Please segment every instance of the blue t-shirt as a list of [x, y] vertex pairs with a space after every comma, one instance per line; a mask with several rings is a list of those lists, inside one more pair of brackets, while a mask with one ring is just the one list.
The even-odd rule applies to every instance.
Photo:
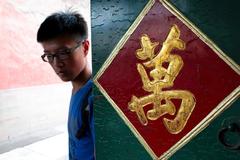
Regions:
[[[93, 83], [91, 79], [83, 86], [83, 87], [74, 94], [73, 94], [71, 98], [69, 112], [68, 119], [68, 123], [69, 145], [69, 160], [94, 160], [94, 140], [95, 136], [94, 134], [93, 113], [93, 97], [91, 92]], [[81, 132], [79, 136], [79, 131]], [[85, 123], [82, 122], [84, 121]]]

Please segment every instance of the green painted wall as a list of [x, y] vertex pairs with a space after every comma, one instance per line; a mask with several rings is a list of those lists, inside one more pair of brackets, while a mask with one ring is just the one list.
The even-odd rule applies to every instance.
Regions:
[[[102, 0], [97, 1], [91, 1], [91, 9], [92, 31], [92, 46], [93, 68], [94, 75], [100, 68], [115, 46], [133, 22], [140, 12], [145, 5], [147, 1], [132, 1]], [[94, 103], [95, 130], [96, 134], [96, 155], [98, 160], [120, 160], [124, 159], [135, 160], [146, 160], [151, 158], [129, 129], [115, 111], [112, 107], [98, 90], [99, 89], [94, 88], [94, 93], [96, 96]]]
[[[236, 1], [230, 1], [224, 0], [220, 1], [214, 0], [208, 1], [210, 0], [171, 0], [172, 3], [191, 21], [204, 33], [220, 48], [231, 58], [238, 64], [240, 64], [240, 49], [238, 44], [239, 42], [240, 33], [239, 29], [240, 23], [240, 13], [239, 9], [240, 3]], [[232, 151], [225, 148], [218, 140], [218, 133], [222, 126], [223, 125], [232, 119], [240, 119], [240, 100], [238, 100], [232, 105], [222, 114], [217, 118], [203, 131], [189, 143], [176, 153], [171, 159], [174, 160], [184, 159], [185, 160], [240, 160], [240, 151]]]
[[[240, 63], [240, 49], [238, 44], [240, 35], [239, 27], [240, 23], [240, 11], [237, 10], [239, 6], [237, 2], [209, 0], [172, 0], [171, 2], [204, 33], [212, 40], [229, 56], [238, 64]], [[132, 0], [91, 0], [92, 37], [93, 69], [94, 75], [98, 71], [117, 43], [127, 30], [148, 1], [146, 0], [140, 0], [136, 1]], [[98, 160], [150, 160], [151, 158], [122, 120], [95, 86], [94, 91], [95, 96], [94, 107], [96, 137], [96, 154]], [[222, 126], [222, 124], [228, 121], [232, 118], [240, 118], [240, 102], [238, 99], [233, 105], [217, 118], [202, 132], [198, 135], [190, 142], [177, 152], [169, 159], [174, 160], [236, 160], [240, 158], [240, 151], [232, 151], [225, 149], [223, 145], [218, 140], [218, 133]]]

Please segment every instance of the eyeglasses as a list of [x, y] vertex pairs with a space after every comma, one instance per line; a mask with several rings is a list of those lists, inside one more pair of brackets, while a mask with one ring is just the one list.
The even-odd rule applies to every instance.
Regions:
[[44, 62], [47, 62], [52, 63], [54, 59], [54, 57], [58, 58], [58, 60], [63, 60], [68, 59], [71, 55], [82, 43], [83, 42], [78, 42], [76, 46], [72, 48], [65, 49], [57, 52], [58, 53], [52, 54], [48, 53], [44, 53], [41, 57]]

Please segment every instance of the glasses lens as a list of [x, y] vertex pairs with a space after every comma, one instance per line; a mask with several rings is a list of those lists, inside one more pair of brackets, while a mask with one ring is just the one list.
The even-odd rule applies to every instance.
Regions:
[[75, 47], [60, 51], [56, 52], [58, 53], [52, 54], [46, 54], [45, 52], [45, 54], [41, 56], [43, 60], [43, 61], [47, 62], [52, 63], [54, 59], [54, 57], [60, 60], [63, 60], [68, 59], [75, 50], [76, 49], [81, 45], [81, 41], [80, 43], [78, 43]]
[[70, 54], [69, 52], [62, 52], [64, 53], [59, 53], [56, 55], [58, 59], [63, 60], [69, 58]]
[[51, 55], [46, 55], [45, 59], [46, 59], [47, 62], [52, 62], [53, 60], [53, 56]]

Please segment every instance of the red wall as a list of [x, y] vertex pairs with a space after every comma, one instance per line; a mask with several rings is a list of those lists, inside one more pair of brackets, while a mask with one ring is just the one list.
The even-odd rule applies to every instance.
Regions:
[[40, 45], [36, 41], [36, 33], [40, 24], [49, 14], [57, 11], [61, 11], [72, 6], [73, 9], [79, 11], [77, 7], [85, 4], [78, 4], [84, 2], [80, 2], [72, 0], [66, 1], [67, 2], [56, 0], [47, 1], [39, 0], [40, 1], [32, 0], [5, 0], [0, 2], [0, 89], [14, 88], [30, 86], [37, 85], [43, 85], [48, 84], [57, 83], [61, 82], [48, 64], [41, 61], [42, 49]]

